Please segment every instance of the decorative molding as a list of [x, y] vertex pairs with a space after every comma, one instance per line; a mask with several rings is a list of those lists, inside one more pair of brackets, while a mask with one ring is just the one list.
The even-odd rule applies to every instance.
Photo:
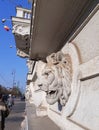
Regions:
[[25, 97], [28, 101], [30, 98], [30, 89], [28, 84], [26, 87]]
[[19, 49], [17, 49], [17, 55], [23, 58], [28, 58], [29, 56], [29, 55]]
[[29, 50], [30, 44], [29, 40], [31, 39], [29, 39], [30, 35], [29, 37], [30, 33], [30, 24], [26, 24], [22, 23], [24, 24], [20, 23], [22, 24], [14, 24], [13, 26], [12, 33], [14, 34], [16, 43], [17, 51], [17, 55], [24, 58], [28, 58], [29, 56]]
[[32, 81], [28, 86], [27, 84], [25, 95], [25, 97], [30, 103], [33, 102], [33, 96], [32, 98], [33, 94], [32, 90], [33, 86], [31, 89], [31, 85]]
[[79, 69], [80, 73], [79, 78], [80, 80], [84, 80], [95, 76], [99, 76], [99, 56], [97, 56], [87, 62], [80, 65]]
[[33, 70], [34, 61], [33, 60], [29, 60], [28, 58], [26, 65], [27, 64], [30, 75], [31, 74]]
[[12, 33], [16, 36], [16, 35], [20, 37], [20, 35], [23, 40], [25, 39], [26, 40], [30, 34], [30, 24], [22, 24], [24, 25], [20, 24], [15, 24], [13, 27]]

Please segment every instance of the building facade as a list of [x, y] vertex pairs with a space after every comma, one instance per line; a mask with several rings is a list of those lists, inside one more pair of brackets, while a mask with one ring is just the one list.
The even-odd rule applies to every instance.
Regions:
[[52, 120], [59, 126], [61, 130], [99, 130], [99, 104], [98, 100], [99, 96], [99, 0], [83, 0], [85, 1], [77, 0], [49, 0], [33, 0], [32, 3], [32, 9], [31, 11], [18, 7], [17, 8], [17, 13], [16, 17], [12, 17], [13, 31], [15, 38], [16, 42], [17, 54], [22, 57], [27, 59], [28, 72], [27, 77], [26, 98], [31, 104], [35, 104], [36, 108], [36, 112], [37, 116], [44, 116], [46, 115]]

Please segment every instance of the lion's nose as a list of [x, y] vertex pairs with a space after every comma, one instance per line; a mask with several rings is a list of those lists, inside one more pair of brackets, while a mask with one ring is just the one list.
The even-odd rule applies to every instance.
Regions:
[[43, 84], [38, 84], [38, 86], [41, 90], [47, 92], [45, 91], [49, 91], [48, 90], [47, 86], [42, 83]]
[[39, 87], [42, 87], [42, 84], [38, 84]]

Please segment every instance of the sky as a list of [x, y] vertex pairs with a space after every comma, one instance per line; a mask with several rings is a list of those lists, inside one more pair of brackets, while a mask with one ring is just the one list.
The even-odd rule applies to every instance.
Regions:
[[[26, 78], [28, 70], [27, 66], [26, 65], [26, 59], [24, 58], [20, 58], [20, 57], [16, 55], [16, 51], [14, 35], [13, 36], [11, 29], [10, 31], [6, 31], [4, 28], [4, 26], [9, 26], [7, 27], [12, 28], [11, 17], [12, 16], [16, 16], [16, 6], [22, 6], [24, 8], [31, 9], [31, 4], [27, 2], [29, 1], [27, 0], [0, 0], [0, 84], [5, 87], [7, 88], [11, 88], [13, 85], [13, 80], [15, 75], [15, 81], [16, 85], [18, 85], [22, 92], [23, 90], [24, 92], [26, 85]], [[2, 23], [2, 19], [5, 19], [3, 18], [7, 19], [5, 23]], [[12, 45], [12, 49], [11, 47]]]

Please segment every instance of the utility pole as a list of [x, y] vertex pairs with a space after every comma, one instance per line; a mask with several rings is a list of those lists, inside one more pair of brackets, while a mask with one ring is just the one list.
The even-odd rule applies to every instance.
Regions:
[[12, 72], [13, 79], [12, 83], [12, 87], [16, 86], [15, 85], [15, 73], [16, 73], [14, 69]]

